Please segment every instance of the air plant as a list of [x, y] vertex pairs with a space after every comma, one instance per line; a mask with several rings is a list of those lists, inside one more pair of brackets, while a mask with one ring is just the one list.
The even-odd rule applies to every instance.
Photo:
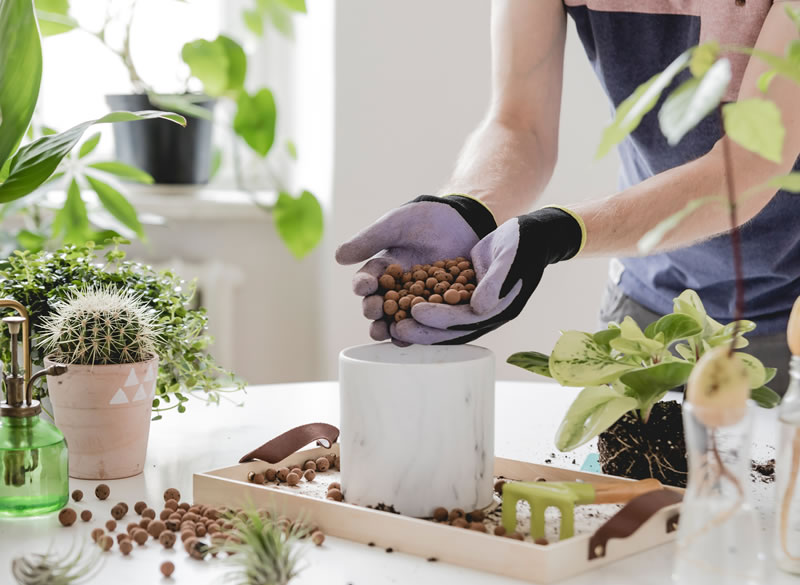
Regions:
[[96, 365], [132, 363], [145, 361], [151, 358], [155, 351], [157, 335], [156, 318], [151, 310], [142, 302], [141, 295], [132, 291], [105, 286], [90, 288], [70, 294], [65, 300], [56, 301], [53, 306], [53, 312], [43, 321], [44, 335], [38, 343], [54, 360], [69, 364]]
[[63, 556], [49, 551], [44, 554], [35, 554], [14, 558], [12, 562], [12, 574], [18, 585], [74, 585], [88, 580], [96, 575], [101, 566], [101, 555], [96, 551], [87, 557], [85, 548], [81, 546], [76, 552], [73, 547]]
[[299, 541], [306, 537], [309, 532], [302, 522], [291, 522], [286, 518], [250, 509], [229, 517], [234, 527], [226, 532], [226, 541], [216, 547], [216, 552], [224, 552], [228, 554], [227, 561], [233, 569], [225, 575], [227, 581], [236, 585], [286, 585], [301, 571], [298, 565], [303, 549], [299, 546]]

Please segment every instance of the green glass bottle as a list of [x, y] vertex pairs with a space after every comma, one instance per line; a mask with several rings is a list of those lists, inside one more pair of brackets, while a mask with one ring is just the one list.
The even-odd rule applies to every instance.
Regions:
[[[28, 380], [19, 372], [17, 361], [18, 334], [22, 325], [26, 366], [29, 367], [27, 312], [20, 311], [16, 304], [8, 304], [25, 316], [2, 318], [9, 327], [12, 357], [11, 372], [3, 372], [6, 395], [6, 400], [0, 404], [0, 517], [37, 515], [59, 510], [67, 503], [69, 491], [68, 462], [67, 445], [63, 434], [52, 424], [40, 418], [41, 404], [32, 398], [32, 386], [34, 381], [45, 374], [58, 375], [66, 371], [66, 366], [56, 365], [38, 373]], [[9, 301], [0, 299], [0, 307]]]

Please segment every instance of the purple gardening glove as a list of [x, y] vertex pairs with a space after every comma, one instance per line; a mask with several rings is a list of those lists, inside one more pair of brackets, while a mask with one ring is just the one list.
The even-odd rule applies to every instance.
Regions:
[[411, 309], [412, 318], [391, 324], [391, 337], [402, 342], [418, 344], [457, 344], [469, 342], [495, 329], [518, 315], [537, 286], [547, 265], [571, 258], [579, 252], [585, 240], [585, 228], [576, 215], [558, 208], [551, 207], [509, 220], [475, 245], [470, 254], [478, 283], [468, 304], [456, 305], [421, 303]]
[[497, 227], [490, 210], [481, 203], [467, 196], [453, 195], [438, 197], [423, 195], [383, 216], [339, 247], [336, 252], [336, 262], [346, 265], [367, 261], [356, 274], [353, 280], [353, 289], [356, 294], [364, 297], [362, 307], [364, 316], [373, 321], [370, 328], [370, 336], [379, 341], [390, 338], [389, 328], [383, 317], [383, 297], [377, 293], [378, 279], [392, 263], [401, 264], [406, 271], [415, 264], [424, 264], [448, 258], [465, 257], [477, 242]]

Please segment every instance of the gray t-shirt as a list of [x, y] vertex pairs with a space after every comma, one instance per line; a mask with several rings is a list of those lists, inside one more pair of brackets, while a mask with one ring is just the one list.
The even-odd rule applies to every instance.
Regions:
[[[575, 22], [588, 57], [613, 106], [618, 106], [639, 85], [663, 69], [690, 46], [709, 40], [753, 46], [773, 0], [563, 0], [568, 12]], [[791, 306], [800, 293], [800, 196], [779, 191], [761, 212], [741, 229], [745, 284], [745, 317], [757, 322], [759, 335], [785, 330]], [[730, 237], [723, 235], [683, 249], [641, 258], [622, 258], [623, 271], [619, 283], [626, 294], [654, 312], [664, 314], [672, 311], [672, 299], [688, 287], [697, 291], [711, 316], [723, 322], [731, 320], [734, 314], [734, 275]], [[660, 103], [619, 147], [622, 164], [619, 182], [621, 189], [636, 184], [658, 173], [693, 160], [707, 153], [722, 135], [716, 112], [706, 118], [674, 147], [669, 146], [660, 131], [656, 113]], [[732, 60], [733, 79], [725, 100], [735, 100], [747, 61], [746, 56], [734, 56]], [[675, 80], [670, 89], [686, 79], [690, 73], [686, 71]], [[800, 157], [793, 168], [800, 171]]]

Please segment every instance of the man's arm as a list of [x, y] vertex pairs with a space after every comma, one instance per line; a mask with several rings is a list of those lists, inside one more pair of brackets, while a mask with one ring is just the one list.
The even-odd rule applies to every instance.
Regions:
[[[661, 173], [633, 187], [604, 199], [585, 202], [570, 207], [585, 220], [587, 239], [583, 254], [606, 255], [637, 255], [637, 241], [663, 219], [684, 208], [689, 201], [709, 195], [727, 193], [722, 142], [718, 141], [709, 153], [691, 162]], [[779, 76], [772, 81], [766, 96], [779, 107], [786, 131], [781, 164], [774, 164], [730, 141], [733, 178], [738, 200], [738, 220], [741, 225], [753, 218], [774, 196], [774, 190], [765, 190], [743, 201], [741, 197], [744, 192], [762, 184], [773, 175], [789, 173], [800, 151], [800, 86]], [[685, 219], [663, 239], [656, 251], [686, 246], [726, 231], [730, 227], [727, 210], [721, 204], [711, 204], [700, 208]], [[787, 45], [799, 35], [796, 28], [784, 11], [784, 4], [800, 6], [800, 1], [774, 4], [767, 16], [756, 44], [757, 48], [783, 55]], [[751, 57], [743, 79], [738, 98], [761, 97], [755, 82], [767, 68], [758, 58]]]
[[492, 5], [492, 99], [486, 119], [467, 141], [452, 177], [441, 193], [464, 193], [481, 199], [493, 212], [498, 223], [528, 211], [551, 177], [556, 162], [566, 28], [566, 15], [561, 0], [495, 0]]

